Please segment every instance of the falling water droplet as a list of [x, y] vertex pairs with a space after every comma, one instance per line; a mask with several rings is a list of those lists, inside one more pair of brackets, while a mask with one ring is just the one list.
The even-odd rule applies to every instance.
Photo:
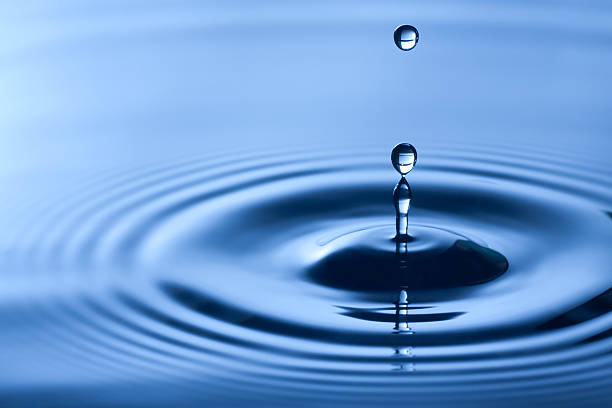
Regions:
[[405, 143], [401, 143], [396, 145], [392, 151], [391, 157], [392, 163], [395, 169], [403, 176], [410, 172], [416, 163], [417, 159], [417, 153], [415, 148], [411, 144]]
[[410, 25], [402, 25], [395, 30], [394, 35], [394, 40], [398, 48], [404, 51], [412, 50], [417, 44], [419, 39], [419, 34], [416, 28]]

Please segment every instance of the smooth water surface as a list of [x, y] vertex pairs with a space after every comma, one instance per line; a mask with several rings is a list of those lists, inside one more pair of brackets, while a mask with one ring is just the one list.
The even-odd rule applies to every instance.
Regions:
[[[606, 2], [458, 2], [276, 2], [101, 2], [94, 4], [66, 1], [3, 6], [0, 47], [3, 97], [0, 227], [0, 405], [4, 407], [409, 406], [606, 406], [611, 403], [612, 368], [612, 172], [610, 168], [612, 11]], [[388, 158], [393, 145], [407, 141], [418, 147], [418, 164], [407, 176], [409, 200], [408, 238], [397, 240], [393, 192], [399, 177]], [[393, 43], [393, 30], [403, 23], [418, 27], [422, 40], [412, 53], [400, 52]]]

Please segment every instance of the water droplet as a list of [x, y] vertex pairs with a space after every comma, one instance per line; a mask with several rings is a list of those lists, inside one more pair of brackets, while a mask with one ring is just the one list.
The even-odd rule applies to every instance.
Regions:
[[417, 153], [415, 148], [410, 144], [406, 143], [402, 143], [395, 146], [392, 152], [391, 157], [392, 163], [395, 169], [403, 176], [410, 172], [416, 163], [417, 159]]
[[419, 39], [419, 34], [416, 28], [410, 25], [402, 25], [395, 30], [394, 35], [394, 40], [398, 48], [404, 51], [412, 50], [417, 44]]

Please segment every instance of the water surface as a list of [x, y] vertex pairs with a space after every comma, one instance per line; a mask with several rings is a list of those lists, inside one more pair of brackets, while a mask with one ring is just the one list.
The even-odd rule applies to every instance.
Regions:
[[[3, 96], [0, 235], [0, 362], [0, 399], [5, 407], [213, 406], [377, 406], [399, 404], [421, 406], [504, 405], [605, 406], [610, 403], [612, 191], [609, 165], [611, 16], [607, 3], [450, 3], [360, 2], [224, 4], [112, 3], [84, 6], [67, 1], [52, 5], [37, 3], [21, 8], [5, 7], [1, 52]], [[420, 161], [407, 177], [412, 193], [408, 241], [396, 242], [392, 194], [398, 178], [388, 158], [393, 145], [405, 141], [417, 146]], [[400, 52], [393, 43], [393, 30], [403, 23], [419, 27], [419, 44], [410, 53]]]

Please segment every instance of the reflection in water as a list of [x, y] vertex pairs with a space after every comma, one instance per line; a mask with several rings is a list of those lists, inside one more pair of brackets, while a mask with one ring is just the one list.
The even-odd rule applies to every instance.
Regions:
[[394, 329], [396, 333], [409, 334], [413, 334], [412, 329], [408, 325], [408, 298], [406, 290], [402, 289], [400, 292], [398, 300], [395, 304], [396, 306], [395, 321], [395, 325]]
[[[395, 324], [393, 332], [395, 334], [410, 335], [414, 333], [408, 324], [409, 320], [408, 315], [408, 296], [406, 290], [402, 289], [401, 288], [398, 299], [395, 303]], [[391, 363], [393, 371], [398, 371], [411, 372], [415, 371], [414, 362], [405, 360], [413, 357], [413, 347], [410, 345], [401, 345], [395, 347], [393, 357], [399, 361]]]
[[395, 348], [395, 351], [392, 357], [398, 360], [391, 363], [392, 371], [415, 372], [415, 364], [411, 361], [407, 361], [407, 359], [411, 359], [413, 356], [413, 347], [409, 346], [404, 346]]

